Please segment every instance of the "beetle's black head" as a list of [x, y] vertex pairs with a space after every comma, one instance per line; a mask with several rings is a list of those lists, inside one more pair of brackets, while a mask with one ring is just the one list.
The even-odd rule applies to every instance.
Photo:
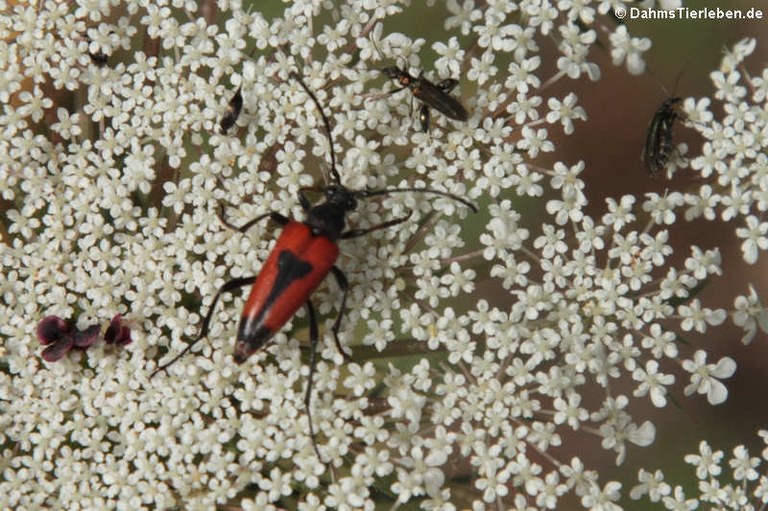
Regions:
[[347, 212], [354, 211], [357, 207], [357, 202], [355, 194], [340, 184], [336, 184], [326, 187], [324, 191], [326, 203], [335, 205]]
[[345, 222], [346, 214], [357, 208], [357, 202], [355, 194], [340, 184], [333, 184], [323, 189], [325, 201], [311, 207], [307, 213], [306, 223], [315, 235], [321, 235], [333, 240], [338, 240], [345, 228]]
[[403, 70], [396, 66], [388, 66], [381, 70], [389, 79], [399, 80], [404, 73]]
[[673, 96], [666, 99], [662, 104], [660, 109], [669, 110], [675, 109], [679, 108], [679, 104], [682, 100], [682, 97]]

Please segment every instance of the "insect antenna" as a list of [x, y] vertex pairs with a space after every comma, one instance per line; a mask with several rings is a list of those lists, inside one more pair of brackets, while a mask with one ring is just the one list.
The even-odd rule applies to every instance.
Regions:
[[336, 159], [333, 140], [331, 130], [330, 123], [314, 93], [310, 90], [300, 77], [297, 72], [293, 71], [289, 75], [298, 82], [304, 90], [310, 97], [321, 115], [329, 142], [331, 157], [331, 182], [334, 184], [341, 184], [340, 176], [337, 170], [336, 163]]
[[380, 49], [375, 40], [374, 35], [375, 30], [377, 26], [384, 26], [380, 18], [376, 23], [372, 29], [369, 34], [369, 38], [379, 57], [382, 61], [386, 62], [387, 58], [386, 60], [384, 53]]
[[[391, 66], [387, 65], [387, 62], [392, 62], [392, 59], [387, 57], [381, 50], [377, 44], [373, 36], [373, 29], [369, 35], [369, 38], [379, 57], [383, 61], [384, 67], [375, 70], [382, 72], [386, 69], [391, 68], [397, 68], [401, 72], [408, 72], [408, 59], [403, 55], [399, 55], [398, 61]], [[401, 58], [403, 62], [402, 67], [399, 61]], [[380, 23], [380, 19], [377, 23]]]
[[456, 201], [464, 205], [476, 213], [479, 211], [478, 207], [470, 201], [457, 195], [429, 188], [406, 187], [408, 188], [387, 188], [376, 190], [363, 190], [355, 193], [356, 195], [362, 198], [366, 198], [381, 195], [386, 195], [394, 193], [414, 192], [442, 196]]
[[647, 72], [655, 79], [665, 94], [669, 97], [674, 97], [676, 93], [677, 88], [679, 81], [690, 63], [690, 57], [684, 64], [682, 68], [678, 72], [675, 78], [672, 90], [667, 89], [663, 82], [655, 72], [649, 67]]

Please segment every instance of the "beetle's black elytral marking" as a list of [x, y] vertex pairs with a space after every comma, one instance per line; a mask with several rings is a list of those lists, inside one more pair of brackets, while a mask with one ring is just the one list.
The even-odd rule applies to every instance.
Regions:
[[[233, 356], [236, 363], [241, 364], [247, 360], [252, 354], [263, 346], [272, 336], [274, 331], [262, 325], [256, 328], [254, 332], [248, 332], [248, 337], [240, 337], [244, 327], [240, 327], [238, 335], [238, 339], [235, 344]], [[242, 320], [241, 325], [244, 325], [246, 322]]]
[[312, 265], [301, 259], [291, 252], [287, 250], [283, 250], [278, 257], [278, 273], [275, 279], [274, 285], [266, 301], [265, 308], [270, 308], [276, 298], [280, 296], [287, 288], [290, 284], [305, 277], [312, 269]]

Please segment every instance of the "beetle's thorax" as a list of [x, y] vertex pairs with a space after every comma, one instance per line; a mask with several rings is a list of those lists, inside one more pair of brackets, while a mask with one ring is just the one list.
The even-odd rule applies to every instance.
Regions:
[[388, 77], [396, 81], [400, 86], [405, 87], [412, 87], [418, 80], [408, 73], [407, 70], [403, 69], [393, 66], [382, 69], [384, 74]]
[[382, 72], [389, 78], [398, 80], [404, 71], [395, 66], [390, 66], [382, 69]]
[[331, 185], [325, 189], [325, 198], [324, 202], [310, 208], [307, 214], [307, 218], [306, 223], [315, 235], [321, 235], [333, 240], [339, 239], [345, 227], [345, 220], [346, 214], [356, 209], [357, 203], [354, 194], [344, 187], [340, 185]]
[[667, 98], [662, 104], [661, 109], [663, 109], [667, 110], [675, 108], [677, 104], [681, 102], [682, 98], [675, 96], [674, 96]]

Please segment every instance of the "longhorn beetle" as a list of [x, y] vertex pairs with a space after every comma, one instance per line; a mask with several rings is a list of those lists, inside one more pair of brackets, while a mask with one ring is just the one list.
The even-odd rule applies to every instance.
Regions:
[[[343, 185], [337, 170], [330, 124], [318, 100], [296, 73], [292, 72], [290, 76], [297, 81], [312, 100], [320, 114], [329, 140], [331, 159], [330, 183], [323, 187], [300, 188], [299, 203], [307, 214], [304, 222], [295, 221], [277, 212], [263, 214], [236, 228], [222, 218], [224, 224], [243, 233], [260, 221], [268, 218], [284, 228], [258, 276], [238, 278], [228, 281], [218, 290], [204, 319], [198, 337], [170, 361], [158, 367], [151, 376], [165, 369], [185, 354], [198, 342], [207, 336], [215, 307], [221, 295], [249, 284], [253, 284], [239, 322], [234, 351], [234, 360], [241, 365], [255, 352], [263, 348], [302, 305], [306, 306], [310, 329], [310, 367], [304, 400], [313, 448], [320, 459], [310, 408], [319, 336], [315, 310], [309, 297], [329, 272], [333, 274], [342, 292], [340, 309], [332, 328], [336, 347], [346, 359], [350, 359], [341, 346], [338, 335], [347, 300], [348, 282], [343, 272], [334, 264], [339, 254], [337, 241], [359, 237], [406, 221], [410, 214], [366, 228], [345, 229], [346, 215], [356, 209], [357, 200], [392, 193], [414, 192], [443, 196], [461, 203], [477, 213], [477, 207], [468, 200], [449, 193], [427, 188], [387, 188], [376, 190], [350, 190]], [[324, 193], [324, 201], [312, 206], [303, 193], [310, 191]]]
[[663, 171], [673, 150], [673, 126], [679, 115], [679, 103], [683, 100], [679, 97], [673, 96], [665, 100], [657, 110], [652, 119], [647, 132], [645, 145], [642, 155], [642, 159], [649, 173], [654, 176]]

